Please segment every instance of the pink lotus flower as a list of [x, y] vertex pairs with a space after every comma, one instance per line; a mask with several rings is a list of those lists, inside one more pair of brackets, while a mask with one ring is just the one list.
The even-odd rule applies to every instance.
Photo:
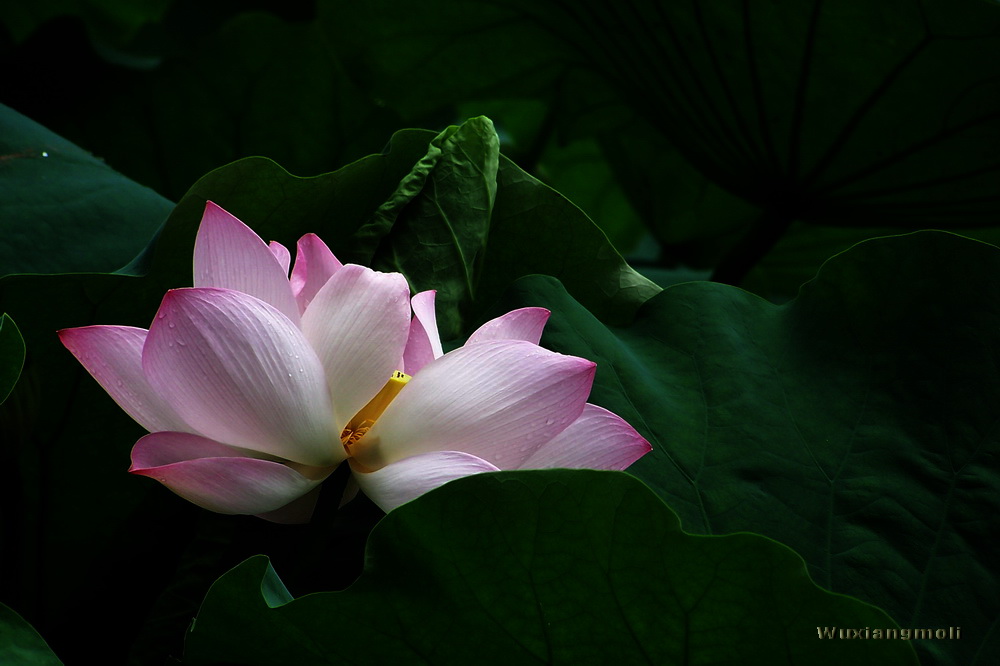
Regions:
[[387, 511], [447, 481], [477, 472], [556, 467], [623, 469], [650, 450], [649, 444], [618, 416], [588, 403], [595, 363], [545, 350], [537, 345], [549, 313], [540, 307], [516, 310], [485, 324], [460, 348], [443, 355], [434, 314], [434, 291], [411, 296], [404, 276], [340, 263], [318, 237], [309, 233], [298, 241], [295, 265], [289, 277], [290, 253], [280, 243], [266, 244], [238, 219], [209, 201], [194, 246], [194, 287], [168, 291], [149, 329], [120, 326], [90, 326], [59, 331], [61, 341], [123, 409], [150, 433], [135, 442], [130, 472], [151, 477], [205, 509], [228, 514], [253, 514], [280, 522], [302, 522], [311, 514], [317, 486], [346, 458], [361, 489]]

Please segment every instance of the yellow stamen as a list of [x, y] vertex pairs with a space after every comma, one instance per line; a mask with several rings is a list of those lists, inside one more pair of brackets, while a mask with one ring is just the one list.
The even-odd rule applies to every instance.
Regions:
[[374, 397], [352, 418], [343, 431], [340, 437], [346, 451], [350, 455], [350, 447], [363, 438], [378, 418], [411, 378], [411, 377], [398, 370], [393, 373], [388, 381], [375, 397]]

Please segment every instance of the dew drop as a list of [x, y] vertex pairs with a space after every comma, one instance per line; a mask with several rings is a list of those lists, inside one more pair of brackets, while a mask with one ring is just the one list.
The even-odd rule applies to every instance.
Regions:
[[41, 153], [41, 157], [45, 158], [49, 156], [49, 154], [46, 150]]
[[175, 323], [173, 322], [169, 322], [168, 325], [168, 327], [172, 329], [175, 328]]
[[165, 317], [165, 313], [161, 312], [157, 314], [157, 318], [159, 319], [163, 319]]
[[186, 346], [186, 343], [182, 340], [177, 340], [177, 345], [180, 346]]

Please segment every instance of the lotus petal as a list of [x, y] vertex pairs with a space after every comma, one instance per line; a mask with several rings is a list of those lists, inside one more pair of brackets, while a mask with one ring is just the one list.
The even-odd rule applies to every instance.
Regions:
[[462, 451], [482, 458], [502, 469], [515, 469], [542, 445], [568, 426], [582, 413], [593, 382], [595, 364], [584, 359], [558, 354], [524, 341], [488, 341], [456, 349], [424, 367], [402, 390], [353, 451], [363, 468], [374, 470], [412, 455], [434, 451]]
[[335, 468], [302, 468], [298, 470], [279, 462], [246, 457], [236, 450], [215, 441], [188, 433], [156, 432], [142, 438], [133, 446], [131, 473], [156, 479], [182, 497], [208, 510], [226, 514], [265, 514], [278, 511], [316, 488]]
[[300, 313], [304, 313], [306, 309], [316, 294], [322, 287], [342, 266], [324, 242], [315, 234], [309, 233], [301, 237], [297, 244], [297, 251], [295, 263], [290, 279], [291, 288], [297, 302]]
[[410, 301], [414, 316], [411, 321], [407, 342], [403, 358], [403, 371], [410, 375], [414, 375], [427, 364], [443, 355], [443, 351], [436, 322], [435, 305], [436, 292], [432, 290], [415, 294]]
[[151, 385], [191, 427], [202, 435], [224, 443], [310, 465], [323, 466], [338, 463], [346, 457], [334, 427], [323, 368], [301, 331], [275, 308], [242, 292], [218, 289], [176, 289], [166, 294], [148, 335], [142, 358], [144, 372]]
[[59, 334], [60, 340], [117, 403], [137, 422], [149, 431], [166, 430], [186, 431], [190, 428], [148, 383], [142, 369], [142, 351], [148, 333], [145, 329], [123, 326], [89, 326], [60, 330]]
[[291, 259], [289, 250], [283, 245], [275, 241], [271, 241], [268, 247], [278, 262], [286, 276], [288, 275]]
[[409, 327], [409, 290], [404, 277], [397, 273], [382, 273], [356, 265], [346, 265], [335, 273], [319, 291], [303, 315], [302, 330], [324, 366], [337, 425], [340, 429], [379, 392], [396, 370], [405, 346]]
[[545, 325], [551, 313], [548, 309], [537, 307], [526, 307], [511, 311], [487, 322], [477, 329], [469, 338], [465, 344], [472, 344], [488, 340], [523, 340], [535, 344], [539, 343]]
[[283, 269], [279, 259], [257, 234], [238, 219], [209, 200], [206, 205], [194, 248], [194, 287], [211, 287], [235, 290], [254, 296], [276, 308], [297, 324], [299, 320], [299, 311], [289, 283], [287, 269]]
[[588, 403], [579, 417], [564, 430], [542, 446], [520, 465], [520, 469], [573, 468], [613, 470], [623, 470], [651, 450], [649, 443], [621, 418], [608, 410]]
[[405, 458], [373, 472], [363, 472], [355, 462], [351, 461], [353, 475], [362, 491], [380, 507], [387, 512], [449, 481], [476, 473], [499, 471], [497, 467], [478, 457], [458, 451], [436, 451]]

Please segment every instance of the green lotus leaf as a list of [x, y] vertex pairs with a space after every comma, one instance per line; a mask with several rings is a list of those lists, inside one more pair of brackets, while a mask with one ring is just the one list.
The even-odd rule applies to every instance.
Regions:
[[173, 204], [146, 187], [140, 186], [109, 167], [101, 160], [8, 107], [0, 105], [0, 198], [3, 202], [3, 214], [0, 218], [0, 274], [29, 273], [110, 272], [123, 266], [148, 243], [171, 210]]
[[961, 640], [916, 642], [926, 664], [990, 663], [1000, 650], [993, 626], [1000, 609], [998, 542], [991, 537], [1000, 527], [1000, 470], [996, 464], [1000, 438], [994, 406], [1000, 399], [1000, 282], [1000, 249], [941, 231], [919, 233], [867, 241], [829, 260], [793, 301], [779, 307], [737, 288], [702, 281], [675, 285], [645, 303], [630, 327], [608, 328], [575, 302], [556, 281], [538, 276], [521, 280], [499, 307], [545, 306], [554, 312], [541, 343], [551, 349], [592, 359], [599, 364], [591, 401], [617, 412], [650, 440], [654, 450], [630, 468], [677, 511], [688, 531], [705, 535], [750, 530], [785, 543], [803, 556], [816, 583], [882, 607], [906, 628], [961, 628]]
[[210, 591], [185, 642], [187, 663], [287, 664], [382, 663], [486, 664], [539, 663], [842, 664], [917, 664], [911, 645], [903, 640], [845, 640], [820, 638], [817, 628], [895, 629], [886, 613], [851, 598], [823, 591], [808, 578], [801, 558], [783, 545], [751, 533], [714, 537], [685, 535], [675, 514], [642, 484], [626, 474], [577, 470], [482, 474], [452, 482], [388, 514], [370, 535], [365, 573], [350, 589], [292, 598], [264, 556], [248, 560], [219, 579]]
[[62, 666], [63, 662], [56, 657], [44, 640], [19, 614], [4, 604], [0, 603], [0, 662], [7, 664], [22, 666]]

